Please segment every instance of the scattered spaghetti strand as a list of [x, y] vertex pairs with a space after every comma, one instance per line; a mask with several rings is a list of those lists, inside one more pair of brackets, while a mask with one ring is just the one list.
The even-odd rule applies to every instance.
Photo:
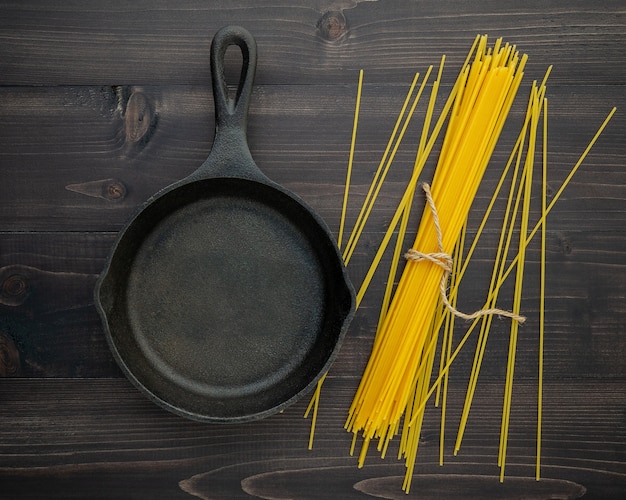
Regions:
[[545, 308], [546, 261], [546, 230], [545, 215], [547, 207], [547, 150], [548, 106], [548, 101], [545, 97], [543, 100], [543, 128], [542, 181], [541, 212], [544, 219], [541, 229], [540, 280], [540, 300], [539, 323], [538, 375], [537, 427], [536, 464], [536, 480], [540, 480], [541, 472], [542, 417], [543, 413], [543, 374], [544, 352]]
[[339, 230], [338, 239], [338, 248], [341, 249], [346, 215], [353, 163], [359, 116], [363, 81], [363, 70], [361, 69], [359, 73], [359, 78], [358, 82], [352, 135], [345, 185]]
[[[359, 73], [359, 78], [357, 87], [357, 91], [351, 143], [346, 178], [342, 207], [339, 232], [337, 245], [339, 249], [341, 248], [349, 195], [351, 176], [358, 125], [364, 73], [362, 68]], [[313, 414], [311, 422], [309, 437], [308, 449], [312, 449], [313, 444], [320, 398], [322, 386], [326, 378], [327, 374], [326, 372], [317, 383], [316, 388], [304, 415], [306, 419], [313, 408]]]

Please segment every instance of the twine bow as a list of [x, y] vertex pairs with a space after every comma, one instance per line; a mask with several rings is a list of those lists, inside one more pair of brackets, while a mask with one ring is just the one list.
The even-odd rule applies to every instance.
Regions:
[[447, 283], [453, 267], [453, 258], [443, 250], [442, 238], [442, 234], [437, 211], [428, 183], [424, 183], [422, 187], [425, 193], [427, 202], [431, 210], [435, 227], [437, 233], [437, 237], [439, 252], [429, 253], [424, 253], [414, 249], [409, 249], [404, 256], [408, 260], [415, 262], [424, 261], [428, 261], [442, 268], [444, 271], [440, 285], [440, 292], [443, 304], [451, 313], [460, 318], [467, 320], [472, 320], [481, 316], [494, 315], [511, 318], [521, 324], [525, 322], [526, 318], [512, 312], [495, 308], [482, 309], [470, 314], [466, 314], [456, 309], [449, 301], [447, 294]]

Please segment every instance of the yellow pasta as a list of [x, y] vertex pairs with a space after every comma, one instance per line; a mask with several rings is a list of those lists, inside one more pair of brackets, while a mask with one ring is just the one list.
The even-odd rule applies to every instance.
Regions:
[[[616, 107], [612, 109], [607, 116], [561, 185], [539, 220], [535, 225], [526, 238], [526, 245], [530, 242], [542, 225], [577, 171], [608, 124], [616, 111]], [[417, 414], [424, 411], [426, 401], [430, 398], [453, 363], [469, 339], [480, 319], [476, 318], [471, 324], [451, 355], [449, 360], [444, 367], [442, 371], [432, 385], [426, 396], [425, 400], [418, 406], [415, 412]], [[509, 265], [498, 281], [495, 288], [495, 294], [498, 291], [517, 264], [518, 256], [516, 256]], [[488, 307], [488, 302], [494, 298], [491, 293], [487, 298], [487, 302], [484, 308]], [[456, 293], [453, 289], [452, 293]]]
[[[432, 197], [438, 213], [438, 222], [431, 211], [424, 211], [413, 248], [425, 254], [450, 254], [463, 226], [486, 167], [520, 83], [526, 56], [520, 57], [508, 44], [502, 47], [499, 39], [491, 52], [486, 49], [487, 37], [480, 37], [472, 63], [463, 69], [455, 86], [457, 93], [432, 185]], [[370, 439], [387, 439], [396, 429], [412, 398], [421, 402], [428, 391], [428, 375], [431, 370], [437, 334], [435, 314], [440, 297], [439, 286], [445, 271], [438, 265], [428, 262], [408, 262], [379, 333], [363, 378], [353, 401], [346, 424], [348, 431], [362, 434], [364, 441], [358, 464], [362, 466]], [[409, 491], [417, 441], [409, 437], [406, 441], [407, 481], [404, 486], [405, 491]], [[422, 417], [417, 413], [411, 416], [409, 427], [413, 426]]]
[[[537, 87], [533, 85], [531, 96], [532, 107], [531, 116], [531, 124], [529, 132], [529, 143], [524, 170], [524, 179], [523, 202], [520, 233], [520, 238], [513, 305], [513, 311], [518, 313], [521, 306], [521, 299], [526, 250], [526, 237], [528, 230], [528, 221], [530, 210], [531, 193], [537, 129], [539, 122], [540, 100]], [[499, 452], [498, 457], [498, 464], [500, 468], [500, 481], [504, 480], [505, 467], [511, 404], [518, 331], [518, 323], [511, 322], [509, 349], [507, 366]]]
[[[529, 101], [526, 115], [521, 132], [505, 170], [506, 171], [515, 154], [516, 160], [499, 242], [494, 263], [489, 289], [490, 300], [488, 302], [489, 307], [495, 307], [498, 295], [495, 285], [503, 273], [510, 245], [519, 206], [520, 194], [524, 186], [521, 180], [519, 186], [515, 204], [511, 214], [511, 207], [519, 168], [523, 152], [528, 126], [535, 127], [539, 124], [536, 117], [537, 111], [537, 103], [545, 93], [545, 84], [551, 68], [549, 68], [540, 88], [533, 87]], [[475, 354], [458, 431], [454, 451], [455, 455], [459, 451], [472, 402], [492, 320], [492, 316], [487, 316], [482, 319]], [[526, 156], [533, 155], [530, 151]]]
[[[357, 133], [361, 99], [364, 72], [360, 69], [357, 91], [351, 143], [346, 178], [338, 238], [338, 248], [341, 248], [343, 232], [344, 231], [351, 177], [355, 146]], [[303, 417], [307, 418], [312, 408], [313, 413], [310, 430], [308, 448], [312, 450], [320, 396], [322, 386], [326, 378], [327, 374], [326, 372], [317, 383], [316, 388]]]
[[358, 121], [359, 115], [363, 81], [363, 70], [360, 70], [358, 84], [354, 118], [353, 123], [353, 128], [349, 156], [346, 180], [345, 184], [339, 231], [337, 244], [339, 249], [341, 249], [343, 237], [350, 185], [355, 146], [358, 126]]
[[[471, 407], [494, 311], [512, 318], [508, 353], [498, 458], [500, 481], [504, 479], [519, 323], [525, 319], [520, 316], [526, 248], [540, 227], [542, 232], [540, 293], [536, 479], [540, 477], [543, 391], [543, 368], [545, 273], [545, 219], [615, 112], [613, 108], [549, 204], [546, 197], [547, 173], [547, 114], [546, 83], [551, 66], [540, 85], [533, 83], [526, 116], [519, 136], [468, 251], [463, 258], [465, 228], [468, 214], [520, 84], [527, 58], [500, 38], [489, 49], [486, 36], [477, 36], [439, 117], [430, 130], [445, 58], [441, 62], [427, 108], [410, 180], [357, 294], [358, 308], [396, 229], [398, 233], [371, 354], [346, 419], [345, 428], [354, 434], [349, 453], [354, 455], [358, 438], [362, 437], [357, 466], [363, 467], [372, 440], [383, 459], [387, 454], [391, 440], [399, 434], [398, 458], [405, 460], [406, 472], [402, 488], [407, 494], [410, 490], [427, 401], [437, 391], [435, 405], [441, 407], [439, 464], [443, 465], [449, 368], [480, 321], [480, 330], [454, 449], [455, 455], [459, 451]], [[487, 298], [484, 309], [467, 316], [455, 309], [460, 282], [512, 164], [514, 169]], [[413, 96], [420, 74], [415, 76], [354, 227], [343, 252], [344, 262], [348, 264], [430, 75], [431, 67]], [[421, 172], [446, 121], [447, 126], [431, 187], [424, 185], [427, 202], [409, 258], [392, 298], [392, 292], [413, 199]], [[531, 191], [540, 117], [543, 112], [543, 146], [541, 218], [531, 231], [529, 223]], [[341, 249], [354, 151], [363, 75], [361, 70], [338, 242]], [[500, 289], [514, 268], [516, 272], [512, 313], [495, 309]], [[455, 315], [474, 320], [454, 350], [452, 336]], [[312, 445], [323, 376], [318, 385], [304, 416], [313, 411], [309, 449]], [[521, 211], [518, 252], [507, 267], [516, 222]], [[442, 324], [443, 328], [438, 374], [431, 386], [431, 378]], [[445, 291], [450, 277], [450, 291]]]
[[547, 207], [547, 151], [548, 103], [547, 98], [543, 98], [543, 129], [542, 180], [541, 211], [544, 222], [541, 227], [542, 232], [541, 239], [540, 278], [540, 300], [539, 323], [538, 377], [537, 431], [536, 464], [536, 480], [539, 480], [541, 475], [541, 452], [542, 430], [543, 396], [543, 372], [544, 350], [545, 304], [546, 259], [546, 230], [545, 215]]
[[[427, 72], [408, 112], [405, 117], [404, 115], [413, 93], [416, 84], [419, 78], [419, 73], [416, 73], [405, 100], [391, 135], [384, 153], [369, 189], [362, 207], [343, 254], [344, 263], [348, 264], [368, 218], [394, 158], [403, 138], [422, 93], [423, 89], [433, 67], [430, 67]], [[397, 138], [395, 138], [403, 118], [404, 116], [404, 122]]]
[[[381, 307], [377, 331], [379, 331], [383, 323], [391, 298], [392, 290], [401, 256], [404, 246], [404, 241], [412, 206], [413, 194], [405, 198], [405, 205], [401, 207], [403, 211], [395, 247], [387, 280], [387, 283]], [[434, 83], [426, 112], [419, 143], [416, 157], [419, 158], [424, 155], [434, 108], [442, 75], [445, 59], [445, 55], [441, 60], [437, 78]], [[424, 162], [416, 161], [414, 164], [414, 169], [413, 176], [419, 176]], [[409, 186], [409, 194], [414, 192], [415, 186]]]
[[[440, 361], [439, 373], [442, 373], [443, 368], [450, 358], [452, 350], [453, 333], [455, 324], [455, 317], [450, 311], [446, 311], [445, 318], [445, 324]], [[447, 400], [449, 377], [449, 372], [445, 372], [443, 380], [441, 410], [440, 433], [439, 464], [443, 466], [444, 460], [445, 429], [447, 408]], [[459, 272], [461, 268], [463, 250], [465, 246], [465, 240], [467, 225], [464, 226], [455, 251], [454, 261], [455, 267], [452, 277], [451, 286], [458, 287], [461, 276]], [[456, 307], [456, 296], [450, 299], [453, 307]]]

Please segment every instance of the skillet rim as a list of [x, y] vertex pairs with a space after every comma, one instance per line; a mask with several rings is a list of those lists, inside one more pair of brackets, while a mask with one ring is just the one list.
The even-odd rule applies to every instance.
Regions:
[[[327, 225], [320, 215], [297, 195], [266, 177], [248, 177], [236, 175], [232, 176], [197, 177], [194, 173], [188, 177], [163, 188], [140, 206], [119, 232], [115, 242], [107, 258], [105, 266], [96, 283], [94, 294], [95, 304], [103, 325], [107, 342], [114, 358], [124, 374], [146, 397], [166, 410], [192, 420], [213, 423], [234, 423], [256, 421], [279, 412], [290, 406], [311, 390], [319, 380], [329, 369], [337, 357], [350, 324], [356, 312], [356, 301], [355, 292], [337, 246]], [[295, 391], [283, 391], [283, 394], [290, 394], [286, 398], [282, 397], [280, 403], [258, 411], [228, 416], [220, 416], [192, 411], [171, 402], [155, 393], [152, 388], [146, 386], [140, 379], [119, 350], [111, 329], [110, 313], [103, 303], [103, 288], [106, 284], [121, 247], [142, 214], [154, 203], [170, 195], [174, 196], [176, 190], [198, 183], [213, 182], [245, 182], [262, 186], [270, 192], [284, 197], [309, 216], [319, 232], [325, 235], [328, 248], [332, 250], [334, 261], [329, 263], [320, 259], [325, 276], [329, 274], [329, 268], [333, 273], [332, 284], [340, 283], [344, 290], [336, 294], [350, 301], [345, 306], [336, 308], [337, 321], [340, 325], [337, 334], [333, 333], [334, 343], [322, 366], [311, 379]], [[201, 197], [181, 204], [185, 206], [196, 203]], [[286, 217], [280, 210], [272, 207], [282, 217]], [[328, 294], [324, 293], [324, 305], [328, 300]], [[154, 226], [158, 226], [163, 216]], [[285, 385], [283, 379], [279, 385]], [[296, 224], [300, 231], [301, 224]], [[320, 336], [319, 331], [316, 338]], [[140, 241], [139, 246], [144, 242]]]

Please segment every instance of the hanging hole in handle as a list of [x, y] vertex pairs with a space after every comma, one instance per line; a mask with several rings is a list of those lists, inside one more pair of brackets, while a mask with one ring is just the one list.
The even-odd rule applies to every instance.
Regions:
[[[256, 43], [252, 35], [243, 28], [235, 26], [228, 26], [219, 30], [214, 37], [211, 47], [211, 71], [216, 117], [216, 132], [225, 128], [234, 130], [239, 129], [245, 134], [248, 110], [256, 67]], [[234, 99], [229, 96], [229, 87], [225, 73], [227, 65], [229, 72], [240, 70], [239, 81]], [[227, 51], [229, 60], [233, 63], [241, 56], [241, 64], [226, 64]], [[229, 76], [229, 83], [234, 83]]]
[[228, 46], [224, 58], [224, 78], [228, 92], [227, 97], [230, 102], [236, 102], [238, 97], [238, 90], [244, 69], [243, 62], [243, 55], [242, 50], [238, 45], [234, 44]]

